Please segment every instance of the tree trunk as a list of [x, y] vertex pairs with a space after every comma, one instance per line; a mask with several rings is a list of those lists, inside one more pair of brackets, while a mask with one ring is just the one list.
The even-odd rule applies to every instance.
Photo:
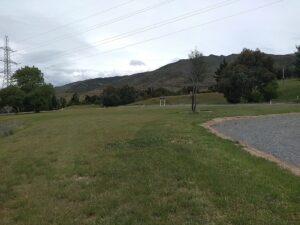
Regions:
[[197, 92], [196, 91], [196, 87], [193, 87], [192, 96], [192, 110], [194, 114], [196, 111], [196, 103], [197, 105], [196, 100], [196, 96]]
[[194, 93], [192, 93], [192, 97], [191, 95], [192, 99], [192, 101], [191, 108], [194, 113], [194, 102], [195, 96], [194, 98]]

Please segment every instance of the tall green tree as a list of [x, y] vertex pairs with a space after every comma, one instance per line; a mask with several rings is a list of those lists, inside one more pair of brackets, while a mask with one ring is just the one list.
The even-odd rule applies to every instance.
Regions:
[[65, 98], [64, 97], [60, 97], [59, 100], [60, 106], [61, 108], [65, 108], [67, 106], [67, 102]]
[[122, 106], [123, 105], [129, 104], [135, 101], [137, 97], [137, 92], [134, 87], [131, 87], [127, 85], [126, 85], [122, 87], [118, 90]]
[[103, 106], [114, 106], [130, 104], [136, 100], [138, 95], [138, 91], [133, 87], [131, 87], [127, 85], [124, 86], [120, 88], [116, 88], [112, 86], [107, 86], [103, 91], [99, 99], [97, 100], [103, 104]]
[[217, 81], [218, 90], [223, 93], [225, 98], [232, 103], [238, 103], [243, 100], [249, 102], [253, 102], [268, 101], [272, 98], [276, 97], [278, 85], [276, 83], [276, 74], [274, 73], [273, 62], [272, 58], [268, 56], [262, 52], [258, 49], [254, 51], [248, 49], [244, 49], [240, 54], [236, 60], [225, 67], [220, 74]]
[[33, 111], [37, 113], [43, 110], [52, 110], [52, 99], [55, 94], [53, 86], [49, 84], [44, 84], [44, 85], [37, 87], [33, 89], [27, 95], [25, 99], [26, 101], [27, 111]]
[[121, 99], [119, 95], [118, 89], [113, 87], [114, 86], [107, 86], [103, 91], [101, 95], [101, 99], [103, 106], [107, 106], [105, 107], [112, 106], [116, 106], [121, 105]]
[[52, 110], [55, 110], [60, 108], [60, 104], [59, 99], [58, 100], [55, 94], [53, 96], [52, 94], [51, 105], [50, 109]]
[[82, 103], [86, 105], [93, 104], [98, 104], [99, 106], [100, 102], [100, 96], [96, 95], [91, 95], [93, 96], [86, 95], [85, 98]]
[[17, 87], [25, 93], [25, 97], [23, 103], [25, 111], [32, 111], [39, 112], [42, 110], [53, 110], [52, 103], [53, 98], [55, 95], [54, 87], [50, 84], [46, 84], [44, 80], [43, 74], [39, 68], [35, 67], [30, 67], [26, 66], [18, 70], [13, 74], [13, 79], [16, 83]]
[[25, 93], [19, 88], [15, 86], [10, 86], [6, 88], [0, 90], [0, 107], [11, 106], [16, 111], [14, 112], [19, 112], [23, 110], [24, 105], [23, 105], [25, 97]]
[[28, 92], [32, 91], [35, 87], [40, 86], [45, 84], [43, 74], [40, 69], [39, 69], [36, 67], [30, 67], [26, 66], [22, 68], [17, 70], [12, 77], [12, 79], [16, 82], [18, 87], [19, 87], [26, 92]]
[[69, 105], [80, 105], [80, 101], [79, 96], [77, 92], [75, 92], [69, 102]]
[[215, 73], [215, 76], [214, 77], [217, 82], [217, 84], [220, 80], [222, 75], [222, 73], [227, 66], [228, 64], [225, 58], [225, 56], [222, 61], [223, 62], [221, 62], [219, 67]]
[[295, 47], [297, 48], [297, 51], [295, 53], [296, 58], [295, 67], [295, 74], [299, 79], [300, 77], [300, 45]]

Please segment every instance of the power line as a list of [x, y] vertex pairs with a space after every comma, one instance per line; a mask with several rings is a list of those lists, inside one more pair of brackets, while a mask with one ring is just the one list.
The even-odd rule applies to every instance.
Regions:
[[162, 6], [163, 5], [176, 1], [177, 0], [166, 0], [161, 2], [144, 8], [130, 13], [124, 15], [95, 25], [88, 27], [88, 29], [79, 33], [75, 33], [59, 36], [58, 36], [55, 38], [42, 43], [41, 44], [41, 45], [31, 48], [26, 48], [19, 50], [19, 52], [22, 51], [29, 49], [31, 50], [40, 48], [46, 46], [47, 46], [55, 41], [59, 41], [67, 39], [71, 37], [77, 36], [102, 27], [116, 23], [130, 18], [137, 15], [151, 10]]
[[11, 70], [11, 64], [17, 65], [17, 63], [11, 60], [10, 55], [11, 52], [15, 52], [9, 47], [9, 41], [8, 36], [5, 36], [4, 41], [4, 47], [0, 47], [4, 52], [4, 58], [2, 59], [0, 59], [4, 64], [4, 69], [2, 72], [4, 75], [3, 83], [3, 87], [7, 87], [12, 84], [12, 78], [11, 80], [12, 75]]
[[113, 10], [121, 7], [131, 3], [137, 0], [130, 0], [128, 1], [127, 1], [109, 8], [89, 15], [81, 18], [79, 19], [74, 20], [68, 23], [58, 26], [54, 28], [38, 34], [30, 36], [24, 39], [17, 41], [18, 42], [24, 42], [26, 41], [52, 32], [69, 26], [75, 24], [89, 19], [96, 16], [107, 13]]
[[[102, 54], [106, 54], [124, 49], [130, 47], [146, 43], [176, 34], [180, 33], [197, 28], [219, 22], [228, 19], [238, 16], [250, 13], [269, 6], [277, 4], [283, 1], [284, 0], [277, 0], [279, 1], [274, 1], [254, 8], [238, 12], [239, 13], [232, 14], [228, 16], [218, 18], [214, 20], [212, 20], [208, 22], [192, 26], [178, 30], [174, 32], [172, 32], [162, 35], [152, 38], [142, 41], [134, 43], [118, 48], [90, 55], [84, 57], [85, 58], [93, 57]], [[44, 68], [47, 69], [51, 69], [51, 67], [54, 67], [58, 65], [52, 65]], [[82, 56], [72, 61], [76, 61], [81, 60]]]
[[[74, 51], [78, 51], [85, 50], [99, 46], [119, 40], [145, 32], [151, 30], [159, 28], [163, 26], [177, 22], [201, 14], [209, 12], [213, 10], [227, 6], [237, 2], [241, 0], [226, 0], [207, 7], [195, 10], [169, 19], [143, 27], [127, 32], [111, 37], [103, 39], [99, 41], [94, 42], [91, 44], [95, 44], [95, 45], [88, 47], [73, 48], [65, 50], [65, 51], [58, 53], [61, 56], [69, 55], [74, 53]], [[41, 61], [50, 57], [51, 55], [50, 56], [46, 56], [46, 57], [39, 60], [40, 61]], [[58, 54], [56, 53], [57, 54], [52, 54], [54, 55]]]

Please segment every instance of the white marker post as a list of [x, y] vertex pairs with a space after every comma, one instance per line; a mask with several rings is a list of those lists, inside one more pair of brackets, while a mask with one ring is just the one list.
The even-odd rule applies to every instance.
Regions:
[[164, 97], [160, 97], [160, 107], [164, 106], [165, 108], [166, 104], [166, 98]]

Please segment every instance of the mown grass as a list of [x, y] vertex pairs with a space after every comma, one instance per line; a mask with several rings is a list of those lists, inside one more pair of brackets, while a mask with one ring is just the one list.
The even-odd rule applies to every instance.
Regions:
[[254, 115], [274, 113], [300, 112], [300, 105], [275, 105], [199, 106], [199, 112], [193, 115], [187, 107], [173, 107], [161, 109], [156, 107], [83, 108], [79, 107], [55, 112], [0, 117], [0, 122], [17, 120], [23, 122], [24, 127], [10, 136], [0, 138], [0, 225], [62, 224], [74, 225], [89, 224], [247, 224], [300, 224], [300, 179], [271, 162], [249, 155], [233, 142], [220, 139], [202, 128], [200, 124], [212, 118], [237, 115]]
[[[291, 102], [296, 101], [300, 102], [300, 80], [298, 79], [285, 79], [287, 80], [282, 80], [278, 81], [279, 89], [279, 95], [276, 101], [283, 102]], [[298, 100], [297, 98], [298, 95]]]
[[[197, 102], [200, 104], [227, 104], [226, 100], [223, 96], [223, 94], [217, 93], [202, 93], [197, 95]], [[166, 104], [169, 105], [180, 105], [189, 104], [191, 103], [191, 99], [190, 95], [182, 95], [178, 96], [167, 96], [166, 99]], [[132, 105], [159, 105], [160, 103], [160, 99], [159, 97], [157, 98], [151, 98], [133, 103]]]

